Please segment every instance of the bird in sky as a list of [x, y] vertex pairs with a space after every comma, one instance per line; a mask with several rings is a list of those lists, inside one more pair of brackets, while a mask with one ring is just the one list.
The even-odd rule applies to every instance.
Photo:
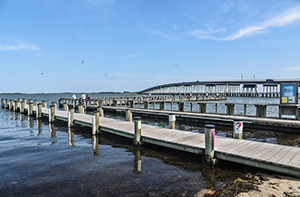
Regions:
[[172, 65], [175, 66], [179, 66], [176, 64]]
[[39, 73], [42, 75], [43, 75], [43, 73]]
[[84, 61], [83, 59], [82, 62], [80, 64], [81, 66], [84, 62]]

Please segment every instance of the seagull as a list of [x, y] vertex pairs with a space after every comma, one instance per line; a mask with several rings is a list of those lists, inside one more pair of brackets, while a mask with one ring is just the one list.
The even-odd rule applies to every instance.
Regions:
[[84, 61], [83, 59], [82, 62], [80, 64], [81, 66], [84, 62]]
[[104, 75], [107, 76], [107, 74]]
[[39, 73], [42, 75], [43, 75], [43, 73]]
[[175, 66], [179, 66], [176, 64], [172, 65]]

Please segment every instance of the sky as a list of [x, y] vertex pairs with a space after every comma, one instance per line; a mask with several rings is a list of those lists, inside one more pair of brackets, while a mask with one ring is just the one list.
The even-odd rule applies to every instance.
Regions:
[[243, 79], [275, 79], [300, 78], [300, 0], [270, 0], [266, 1], [258, 0], [194, 0], [0, 0], [0, 92], [5, 93], [13, 92], [32, 93], [130, 91], [140, 91], [156, 85], [181, 82], [227, 80], [239, 80], [243, 74]]

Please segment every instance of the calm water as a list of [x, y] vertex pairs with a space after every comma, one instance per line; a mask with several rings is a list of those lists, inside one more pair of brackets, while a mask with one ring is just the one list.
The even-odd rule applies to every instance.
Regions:
[[[130, 141], [103, 133], [96, 138], [90, 135], [91, 129], [85, 127], [67, 128], [65, 123], [58, 122], [50, 126], [46, 120], [39, 120], [0, 108], [0, 196], [132, 196], [191, 196], [206, 189], [211, 189], [222, 186], [230, 181], [242, 176], [244, 172], [248, 171], [248, 167], [225, 163], [213, 168], [201, 164], [200, 159], [197, 155], [184, 156], [177, 152], [173, 152], [157, 147], [134, 147]], [[5, 98], [12, 99], [23, 98], [37, 100], [44, 100], [48, 103], [55, 101], [62, 97], [70, 97], [70, 95], [56, 94], [41, 94], [29, 95], [0, 95]], [[202, 132], [204, 128], [200, 125], [193, 125], [181, 123], [176, 128], [194, 132]], [[271, 138], [270, 143], [280, 143], [281, 137], [275, 136], [283, 134], [273, 132], [272, 137], [266, 136], [262, 138], [252, 136], [253, 140], [266, 140]], [[166, 127], [168, 122], [157, 120], [143, 119], [143, 123]], [[230, 128], [217, 128], [218, 135], [226, 135], [230, 132]], [[107, 114], [108, 117], [123, 119], [123, 115]], [[270, 98], [261, 102], [274, 102]]]

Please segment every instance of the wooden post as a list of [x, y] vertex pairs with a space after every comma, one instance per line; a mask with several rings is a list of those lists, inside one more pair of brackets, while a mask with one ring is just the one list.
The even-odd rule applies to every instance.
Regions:
[[98, 111], [94, 111], [95, 123], [95, 134], [93, 133], [95, 136], [99, 130], [100, 122], [100, 112]]
[[2, 108], [5, 108], [5, 99], [3, 98], [1, 98], [1, 102]]
[[50, 107], [49, 114], [49, 121], [50, 123], [54, 122], [55, 118], [55, 114], [56, 106], [55, 105], [51, 105]]
[[113, 106], [116, 107], [117, 105], [117, 100], [113, 100]]
[[227, 115], [234, 115], [235, 113], [235, 104], [231, 103], [227, 103], [226, 105], [225, 103], [227, 110]]
[[241, 119], [234, 119], [233, 124], [234, 130], [233, 137], [236, 139], [242, 139], [243, 125], [243, 120]]
[[72, 127], [74, 123], [74, 115], [75, 109], [72, 107], [70, 107], [70, 110], [68, 114], [68, 127]]
[[140, 145], [142, 144], [141, 137], [141, 117], [134, 117], [134, 133], [135, 137], [134, 138], [134, 142], [132, 142], [136, 145]]
[[22, 99], [20, 98], [18, 98], [18, 102], [21, 103]]
[[10, 100], [9, 105], [9, 110], [13, 110], [13, 100]]
[[63, 106], [64, 111], [69, 111], [68, 106], [68, 104], [66, 103], [64, 103]]
[[171, 111], [173, 111], [173, 101], [171, 101]]
[[13, 111], [16, 111], [14, 112], [18, 111], [18, 102], [19, 104], [18, 100], [15, 100], [14, 103], [14, 107]]
[[[266, 117], [266, 110], [267, 106], [265, 105], [255, 105], [256, 107], [256, 117]], [[278, 110], [281, 111], [281, 110], [282, 109]], [[281, 119], [281, 116], [280, 117]]]
[[25, 101], [21, 101], [21, 104], [20, 113], [24, 113], [25, 109]]
[[202, 113], [206, 113], [207, 109], [207, 107], [206, 103], [199, 103], [199, 112]]
[[42, 103], [42, 107], [47, 107], [47, 105], [46, 101], [43, 100]]
[[96, 125], [95, 120], [95, 116], [92, 116], [92, 135], [96, 135], [97, 131], [96, 133]]
[[182, 112], [186, 111], [185, 110], [185, 102], [178, 102], [179, 107], [178, 105], [179, 109], [179, 111]]
[[8, 109], [9, 107], [9, 100], [7, 99], [5, 99], [5, 109]]
[[34, 102], [34, 106], [37, 106], [38, 105], [38, 101], [36, 99]]
[[131, 122], [132, 122], [132, 114], [130, 109], [127, 109], [126, 112], [126, 121]]
[[84, 114], [84, 107], [81, 103], [79, 106], [78, 104], [78, 111], [80, 114]]
[[165, 110], [165, 102], [163, 101], [161, 102], [160, 103], [160, 110]]
[[218, 103], [215, 103], [215, 112], [217, 115], [218, 111]]
[[144, 101], [144, 109], [148, 109], [149, 107], [149, 101]]
[[33, 101], [29, 102], [28, 115], [28, 116], [32, 116], [33, 114], [33, 102], [31, 102]]
[[26, 104], [26, 100], [27, 99], [23, 98], [24, 104]]
[[169, 129], [175, 129], [175, 126], [176, 118], [175, 114], [171, 113], [173, 114], [169, 114]]
[[213, 125], [208, 125], [210, 124], [206, 125], [205, 126], [205, 163], [208, 165], [214, 165], [216, 161], [214, 158], [215, 136], [215, 126]]
[[104, 113], [102, 107], [103, 106], [99, 106], [97, 109], [98, 112], [99, 110], [99, 115], [100, 117], [104, 117]]
[[247, 104], [244, 104], [244, 116], [248, 115], [247, 114]]
[[38, 119], [42, 118], [42, 105], [40, 102], [37, 106], [36, 118]]

